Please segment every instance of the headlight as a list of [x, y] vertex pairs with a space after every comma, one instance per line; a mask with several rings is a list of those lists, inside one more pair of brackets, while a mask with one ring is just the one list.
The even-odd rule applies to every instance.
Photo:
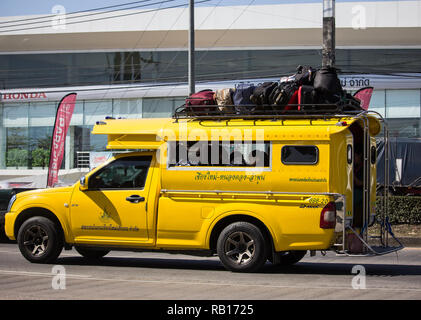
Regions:
[[16, 195], [13, 195], [9, 202], [7, 210], [7, 212], [10, 212], [13, 205], [16, 199]]

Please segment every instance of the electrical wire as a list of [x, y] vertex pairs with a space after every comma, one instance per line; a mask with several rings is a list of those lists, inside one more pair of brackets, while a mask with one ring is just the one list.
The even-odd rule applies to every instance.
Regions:
[[[156, 11], [151, 18], [146, 26], [146, 27], [141, 34], [141, 35], [136, 42], [134, 46], [134, 48], [136, 48], [139, 42], [140, 42], [149, 26], [154, 20], [158, 11]], [[120, 67], [116, 75], [114, 72], [113, 79], [113, 80], [118, 79], [121, 73], [121, 65], [118, 66]], [[127, 64], [128, 61], [131, 55], [129, 54], [128, 54], [123, 63], [123, 68], [126, 68]], [[107, 95], [109, 91], [107, 90], [108, 91], [104, 92], [103, 98]], [[99, 106], [98, 104], [97, 109]], [[139, 68], [140, 70], [140, 65]]]
[[[222, 79], [233, 78], [242, 74], [246, 77], [253, 77], [257, 76], [261, 77], [284, 76], [295, 72], [295, 65], [286, 64], [275, 66], [271, 66], [257, 65], [253, 63], [254, 59], [266, 59], [263, 57], [245, 58], [241, 59], [234, 57], [214, 61], [210, 59], [203, 63], [198, 65], [198, 70], [202, 69], [206, 66], [206, 70], [216, 70], [213, 72], [199, 73], [198, 77], [209, 77]], [[345, 65], [339, 74], [354, 75], [371, 75], [375, 74], [378, 80], [393, 77], [416, 79], [420, 79], [420, 74], [406, 73], [401, 68], [399, 71], [386, 69], [381, 66], [378, 68], [372, 68], [364, 67], [361, 69], [354, 67], [349, 68]], [[69, 67], [53, 67], [49, 73], [56, 76], [50, 77], [41, 77], [45, 73], [41, 73], [42, 68], [20, 69], [1, 69], [0, 73], [16, 74], [13, 80], [9, 78], [9, 87], [16, 82], [20, 81], [24, 77], [38, 83], [44, 80], [55, 79], [63, 75], [59, 74]], [[148, 78], [141, 79], [141, 81], [165, 81], [174, 77], [164, 77], [161, 75], [174, 73], [178, 69], [185, 69], [186, 63], [181, 61], [181, 57], [176, 63], [173, 56], [170, 61], [160, 61], [161, 67], [157, 74]], [[116, 78], [114, 71], [116, 66], [105, 67], [100, 69], [101, 65], [95, 66], [72, 66], [73, 73], [77, 75], [85, 70], [91, 70], [85, 73], [91, 77], [112, 75]], [[238, 63], [227, 73], [223, 73], [217, 70], [222, 70], [226, 65], [232, 63]], [[252, 64], [256, 67], [249, 69], [242, 69], [241, 65]], [[129, 66], [135, 70], [140, 69], [141, 65], [136, 63]], [[114, 79], [109, 82], [118, 83], [127, 81], [128, 80], [117, 81]], [[147, 68], [140, 72], [147, 72], [152, 68]], [[186, 79], [182, 76], [177, 79]], [[176, 55], [181, 54], [178, 51]], [[149, 59], [156, 59], [152, 57]]]
[[[78, 88], [77, 91], [81, 92], [106, 90], [113, 91], [111, 90], [131, 89], [152, 89], [158, 87], [173, 86], [175, 87], [187, 85], [187, 76], [172, 77], [163, 77], [159, 79], [151, 78], [151, 82], [133, 83], [129, 84], [123, 81], [111, 84], [105, 83], [100, 85], [96, 82], [89, 85], [98, 85], [98, 88]], [[252, 79], [257, 81], [270, 80], [275, 80], [282, 76], [291, 74], [269, 73], [263, 76], [262, 75], [250, 74], [244, 77], [238, 76], [242, 71], [235, 73], [233, 73], [234, 77], [224, 77], [225, 74], [213, 74], [221, 76], [216, 79], [208, 79], [212, 74], [207, 74], [202, 76], [198, 76], [197, 84], [209, 84], [215, 82], [223, 82], [227, 81], [231, 82]], [[43, 89], [47, 89], [46, 93], [56, 93], [67, 92], [77, 84], [71, 87], [64, 87], [51, 89], [51, 86]], [[20, 88], [19, 92], [11, 90], [3, 91], [0, 94], [17, 94], [23, 92]], [[28, 88], [28, 90], [24, 92], [30, 94], [39, 92], [40, 86], [35, 92], [33, 88]], [[390, 74], [390, 77], [394, 77], [397, 79], [407, 76], [403, 75]], [[383, 80], [391, 78], [386, 77], [382, 77]], [[416, 78], [417, 79], [421, 79], [421, 74]], [[358, 76], [365, 73], [359, 72]], [[161, 83], [157, 83], [156, 81], [161, 81]], [[108, 88], [104, 88], [104, 86], [109, 86]], [[376, 75], [375, 73], [370, 75]], [[82, 85], [87, 85], [86, 83]]]
[[[152, 12], [156, 10], [167, 9], [174, 7], [163, 8], [159, 9], [152, 9], [147, 11], [135, 12], [118, 15], [92, 19], [83, 20], [79, 21], [68, 22], [67, 19], [77, 19], [85, 17], [89, 17], [102, 14], [108, 14], [124, 10], [125, 11], [131, 9], [151, 6], [153, 5], [172, 2], [177, 0], [165, 0], [156, 2], [144, 5], [128, 8], [123, 9], [97, 13], [89, 14], [82, 16], [78, 16], [74, 17], [66, 18], [65, 26], [70, 25], [104, 20], [116, 18], [145, 13]], [[0, 26], [0, 34], [3, 33], [13, 32], [20, 31], [24, 31], [38, 29], [48, 28], [52, 26], [52, 21], [49, 21], [48, 24], [39, 26], [22, 28], [14, 29], [1, 30]], [[11, 28], [8, 25], [7, 28]], [[32, 24], [37, 24], [36, 22]], [[44, 21], [41, 22], [44, 23]], [[173, 6], [176, 7], [178, 6]]]
[[248, 5], [244, 8], [238, 17], [231, 23], [227, 29], [225, 29], [221, 36], [217, 38], [210, 48], [208, 48], [208, 49], [204, 55], [199, 59], [198, 64], [204, 58], [209, 51], [210, 49], [215, 47], [216, 43], [218, 43], [221, 38], [227, 33], [234, 24], [234, 23], [238, 21], [238, 20], [247, 10], [255, 1], [256, 0], [251, 0]]
[[[67, 19], [71, 18], [72, 15], [75, 15], [83, 13], [96, 11], [126, 6], [139, 3], [143, 3], [153, 1], [151, 0], [140, 0], [142, 1], [138, 1], [109, 6], [84, 10], [68, 13], [65, 14]], [[46, 15], [30, 18], [20, 19], [16, 20], [2, 21], [0, 23], [0, 28], [2, 28], [1, 25], [19, 22], [26, 22], [31, 21], [46, 20], [40, 22], [50, 22], [52, 18], [54, 18], [58, 15], [54, 14], [50, 14], [52, 15]], [[26, 25], [27, 23], [23, 24], [18, 24], [6, 26], [7, 27], [13, 27], [22, 25]], [[34, 24], [37, 23], [41, 23], [39, 22], [35, 22]], [[121, 10], [125, 10], [127, 9], [123, 9]]]
[[[197, 76], [199, 79], [212, 78], [224, 80], [233, 78], [242, 75], [242, 78], [251, 77], [260, 77], [264, 78], [269, 77], [278, 77], [289, 74], [294, 72], [295, 70], [282, 70], [284, 73], [273, 74], [277, 70], [272, 67], [265, 69], [260, 67], [258, 68], [249, 70], [233, 71], [228, 74], [215, 72], [213, 73], [203, 73]], [[402, 66], [402, 62], [398, 62], [385, 65], [383, 63], [382, 68], [389, 66], [391, 69], [385, 69], [373, 68], [373, 65], [361, 66], [362, 65], [357, 66], [365, 71], [359, 71], [352, 67], [351, 69], [346, 65], [342, 66], [342, 73], [346, 72], [348, 74], [380, 74], [403, 77], [400, 75], [396, 75], [393, 71], [395, 70], [394, 66]], [[182, 63], [178, 64], [174, 64], [175, 59], [182, 53], [187, 51], [183, 50], [179, 50], [167, 65], [164, 70], [160, 72], [157, 76], [149, 78], [151, 80], [158, 81], [185, 80], [186, 76], [173, 77], [169, 76], [165, 77], [160, 76], [172, 67], [185, 67], [186, 65]], [[201, 51], [201, 55], [198, 63], [200, 68], [200, 63], [215, 45], [252, 4], [256, 0], [252, 0], [243, 10], [239, 16], [235, 19], [225, 31], [214, 43], [211, 48], [209, 48], [205, 51]], [[111, 66], [104, 71], [100, 70], [96, 72], [89, 72], [90, 76], [98, 76], [105, 75], [116, 76], [112, 72], [115, 67]], [[210, 62], [206, 61], [205, 65], [209, 68], [218, 68], [219, 66], [218, 61]], [[114, 6], [104, 7], [102, 8], [107, 8], [152, 1], [153, 0], [144, 0]], [[44, 80], [53, 80], [57, 78], [53, 77], [38, 77], [33, 81]], [[301, 55], [306, 56], [310, 53], [319, 53], [320, 50], [307, 50]], [[77, 66], [72, 69], [94, 69], [94, 66]], [[220, 0], [218, 4], [208, 15], [202, 22], [202, 25], [222, 1]], [[157, 49], [168, 35], [172, 27], [166, 32], [164, 37], [158, 45], [156, 49]], [[127, 83], [128, 80], [117, 81], [113, 78], [112, 83]], [[297, 52], [292, 52], [285, 55], [290, 56], [297, 57]], [[131, 64], [130, 67], [135, 68], [140, 67], [142, 64]], [[420, 79], [421, 77], [417, 75], [406, 76], [416, 79]], [[13, 68], [8, 70], [2, 69], [0, 72], [13, 72]], [[413, 58], [410, 62], [411, 63], [419, 62], [421, 60]], [[31, 74], [38, 73], [37, 69], [30, 69]], [[247, 59], [243, 59], [243, 62], [251, 61], [256, 58], [249, 58]], [[225, 59], [220, 61], [223, 63], [229, 63], [229, 60]], [[173, 0], [169, 0], [165, 1], [160, 1], [161, 5], [169, 1], [175, 1]], [[68, 67], [56, 67], [55, 72], [58, 69], [65, 69]], [[137, 40], [137, 44], [143, 36], [146, 30], [144, 30], [141, 37]], [[201, 3], [210, 1], [212, 0], [203, 0], [196, 3]], [[164, 10], [168, 8], [159, 8], [152, 11]], [[236, 63], [241, 61], [237, 58], [232, 61]], [[130, 53], [128, 53], [125, 63], [130, 57]], [[173, 25], [178, 21], [182, 14], [182, 12]], [[149, 80], [148, 78], [140, 80], [143, 82]], [[148, 25], [152, 22], [155, 16], [153, 16]], [[119, 76], [121, 73], [121, 67], [118, 74]], [[349, 65], [349, 60], [345, 60]], [[15, 69], [17, 71], [22, 72], [21, 70]], [[180, 6], [185, 6], [188, 4], [184, 4]], [[110, 19], [115, 17], [106, 17]], [[341, 68], [340, 63], [338, 68]], [[145, 13], [143, 11], [139, 13]], [[153, 3], [157, 4], [158, 2]]]
[[[130, 16], [137, 15], [159, 11], [170, 9], [178, 8], [187, 6], [189, 3], [182, 3], [184, 4], [175, 5], [162, 8], [146, 10], [133, 12], [122, 14], [93, 19], [89, 19], [81, 21], [66, 22], [66, 26], [70, 25], [98, 21], [125, 17]], [[0, 34], [11, 32], [31, 30], [44, 28], [51, 27], [51, 22], [50, 24], [41, 26], [24, 28], [9, 30], [0, 30]], [[164, 0], [146, 5], [138, 6], [136, 7], [142, 7], [171, 2], [175, 1], [177, 0]], [[212, 0], [202, 0], [195, 2], [198, 4], [208, 2]], [[113, 11], [106, 12], [109, 13], [115, 12], [122, 10], [117, 10]], [[124, 10], [130, 9], [129, 7]]]
[[[184, 50], [179, 50], [174, 56], [171, 60], [170, 63], [168, 63], [166, 68], [157, 75], [157, 78], [159, 78], [163, 73], [167, 71], [170, 66], [174, 64], [173, 63], [178, 56], [179, 56], [181, 52], [187, 52]], [[202, 21], [198, 28], [200, 29], [202, 26], [210, 16], [210, 15], [214, 13], [217, 7], [218, 8], [219, 7], [223, 0], [219, 0], [219, 1], [212, 9], [208, 14]], [[167, 97], [172, 95], [174, 89], [170, 90], [169, 90], [167, 94]], [[183, 81], [185, 81], [187, 80], [187, 76], [183, 76]], [[189, 41], [185, 42], [183, 47], [186, 47], [188, 43], [188, 42]], [[157, 47], [159, 47], [163, 41], [163, 39], [158, 45]], [[167, 36], [169, 31], [168, 31], [165, 37]], [[156, 83], [156, 79], [154, 79], [155, 81]], [[174, 22], [174, 24], [173, 27], [175, 24]]]
[[[389, 64], [382, 63], [379, 67], [380, 69], [371, 64], [367, 65], [358, 65], [357, 69], [355, 72], [356, 67], [343, 64], [337, 60], [337, 67], [341, 73], [362, 73], [371, 74], [373, 73], [389, 75], [387, 74], [396, 75], [396, 70], [395, 66], [401, 66], [399, 73], [404, 73], [406, 69], [402, 67], [403, 61]], [[208, 60], [201, 65], [205, 65], [209, 68], [218, 67], [222, 64], [238, 63], [249, 64], [259, 59], [266, 59], [269, 57], [256, 57], [249, 58], [241, 58], [237, 57], [227, 58], [222, 58], [219, 60]], [[41, 73], [45, 68], [43, 67], [33, 67], [25, 69], [19, 68], [6, 68], [0, 69], [0, 73], [19, 73], [17, 72], [25, 73], [25, 78], [28, 72], [32, 74]], [[85, 70], [101, 68], [112, 70], [114, 66], [107, 67], [102, 64], [90, 64], [88, 65], [72, 65], [72, 70], [78, 71], [81, 70]], [[412, 60], [408, 68], [409, 72], [417, 73], [421, 72], [421, 67], [417, 70], [415, 69], [413, 64], [421, 61], [421, 59]], [[171, 60], [167, 62], [159, 62], [162, 64], [166, 64], [167, 66], [184, 67], [185, 63], [176, 63], [172, 57]], [[63, 66], [50, 66], [47, 68], [53, 72], [60, 72], [61, 70], [65, 70], [69, 68], [69, 66]], [[313, 54], [313, 51], [301, 53], [297, 52], [289, 55], [296, 57], [302, 56], [303, 57]], [[137, 64], [135, 63], [131, 65], [135, 68], [139, 67], [143, 64]], [[181, 51], [176, 51], [176, 54], [184, 53], [187, 51], [183, 50]], [[420, 78], [416, 75], [407, 75], [409, 77]], [[287, 57], [283, 52], [281, 58]], [[110, 54], [115, 54], [113, 53], [105, 53], [106, 57]], [[133, 52], [129, 51], [124, 53], [132, 54]], [[276, 55], [275, 59], [279, 59], [281, 57]], [[151, 51], [148, 53], [153, 53], [156, 51]], [[200, 55], [201, 51], [196, 51]], [[359, 71], [358, 69], [361, 69], [365, 71]], [[222, 51], [214, 51], [219, 53]], [[280, 65], [278, 66], [282, 67], [285, 65]], [[83, 55], [86, 53], [80, 53]], [[57, 63], [61, 63], [59, 60]]]
[[[136, 48], [138, 44], [142, 39], [145, 33], [149, 26], [154, 20], [156, 16], [157, 12], [156, 10], [155, 13], [150, 20], [145, 29], [142, 33], [141, 35], [136, 42], [134, 46], [134, 48]], [[120, 76], [121, 72], [121, 65], [120, 68], [117, 73], [113, 75], [114, 80]], [[129, 61], [130, 55], [131, 54], [128, 54], [124, 61], [123, 66], [126, 66], [128, 59]], [[209, 0], [204, 0], [202, 1], [198, 1], [194, 3], [203, 3], [211, 1]], [[179, 19], [183, 12], [182, 12], [176, 20], [176, 21], [171, 28], [172, 28]], [[104, 97], [107, 95], [108, 91], [105, 91], [103, 97]], [[168, 30], [165, 36], [167, 36], [169, 31], [170, 30]], [[166, 80], [162, 80], [160, 81], [164, 81]], [[163, 39], [162, 41], [160, 43], [162, 43]], [[161, 44], [157, 45], [159, 46]], [[98, 105], [97, 108], [99, 107]]]
[[[290, 75], [294, 73], [293, 70], [286, 74], [283, 69], [278, 72], [272, 68], [266, 68], [268, 69], [249, 70], [245, 73], [244, 70], [235, 71], [231, 71], [228, 73], [222, 73], [218, 72], [212, 73], [203, 73], [197, 75], [197, 80], [204, 82], [224, 81], [228, 80], [235, 81], [241, 81], [251, 79], [279, 79], [280, 77]], [[112, 82], [103, 80], [102, 81], [94, 81], [94, 80], [75, 83], [71, 86], [79, 86], [100, 84], [103, 85], [111, 85], [128, 84], [128, 88], [133, 88], [133, 86], [139, 84], [139, 87], [148, 86], [153, 87], [157, 85], [160, 86], [159, 82], [163, 82], [163, 85], [168, 85], [167, 81], [180, 83], [186, 81], [187, 75], [178, 76], [174, 75], [168, 75], [157, 78], [153, 76], [134, 81], [130, 80], [113, 80]], [[348, 72], [342, 76], [352, 77], [353, 75], [360, 76], [375, 76], [375, 80], [389, 80], [393, 77], [397, 81], [403, 79], [408, 79], [421, 80], [421, 75], [398, 74], [384, 73], [386, 74], [372, 73], [368, 73], [361, 71], [355, 71], [353, 72]], [[69, 84], [65, 82], [60, 83], [61, 76], [59, 75], [56, 77], [40, 77], [33, 80], [34, 82], [54, 83], [55, 86], [62, 87], [69, 86]], [[21, 79], [8, 80], [8, 87], [15, 87], [21, 84]], [[107, 76], [112, 74], [105, 72], [99, 72], [94, 74], [94, 76], [99, 76], [103, 79]], [[47, 84], [43, 86], [41, 85], [37, 88], [46, 88], [51, 87]], [[8, 91], [13, 94], [12, 89], [3, 89]], [[112, 86], [109, 90], [113, 90]], [[115, 88], [120, 90], [120, 87]]]

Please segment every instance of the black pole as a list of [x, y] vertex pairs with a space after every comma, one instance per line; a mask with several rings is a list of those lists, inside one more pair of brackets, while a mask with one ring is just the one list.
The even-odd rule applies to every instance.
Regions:
[[322, 58], [322, 67], [335, 67], [335, 0], [323, 0], [323, 35]]
[[195, 93], [195, 39], [194, 16], [194, 0], [189, 0], [189, 41], [188, 64], [188, 68], [189, 94]]

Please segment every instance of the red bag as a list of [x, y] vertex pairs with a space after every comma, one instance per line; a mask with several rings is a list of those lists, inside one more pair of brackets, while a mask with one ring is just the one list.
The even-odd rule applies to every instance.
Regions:
[[186, 106], [203, 105], [216, 105], [215, 96], [215, 92], [209, 89], [206, 89], [190, 95], [186, 100]]
[[[296, 90], [291, 97], [289, 101], [287, 107], [286, 105], [285, 110], [300, 110], [300, 106], [297, 107], [297, 104], [300, 104], [299, 99], [299, 90]], [[301, 87], [300, 88], [301, 90]]]
[[[186, 111], [195, 115], [207, 115], [210, 111], [215, 109], [217, 104], [215, 98], [215, 92], [209, 89], [206, 89], [190, 95], [186, 100]], [[213, 106], [211, 107], [204, 107], [202, 106]]]

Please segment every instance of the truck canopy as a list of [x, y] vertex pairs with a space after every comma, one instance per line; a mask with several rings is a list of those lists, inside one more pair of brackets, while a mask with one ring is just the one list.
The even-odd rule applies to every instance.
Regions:
[[[286, 140], [329, 140], [331, 135], [341, 132], [357, 121], [363, 122], [362, 117], [353, 117], [321, 116], [317, 117], [283, 118], [279, 119], [260, 119], [246, 120], [242, 119], [218, 120], [198, 120], [194, 119], [178, 120], [167, 118], [141, 119], [109, 119], [98, 121], [93, 130], [92, 134], [108, 134], [108, 139], [107, 149], [157, 149], [165, 142], [183, 140], [192, 141], [205, 140], [257, 140], [261, 139], [273, 141]], [[368, 116], [370, 135], [375, 136], [380, 132], [381, 128], [378, 118], [372, 116]]]

